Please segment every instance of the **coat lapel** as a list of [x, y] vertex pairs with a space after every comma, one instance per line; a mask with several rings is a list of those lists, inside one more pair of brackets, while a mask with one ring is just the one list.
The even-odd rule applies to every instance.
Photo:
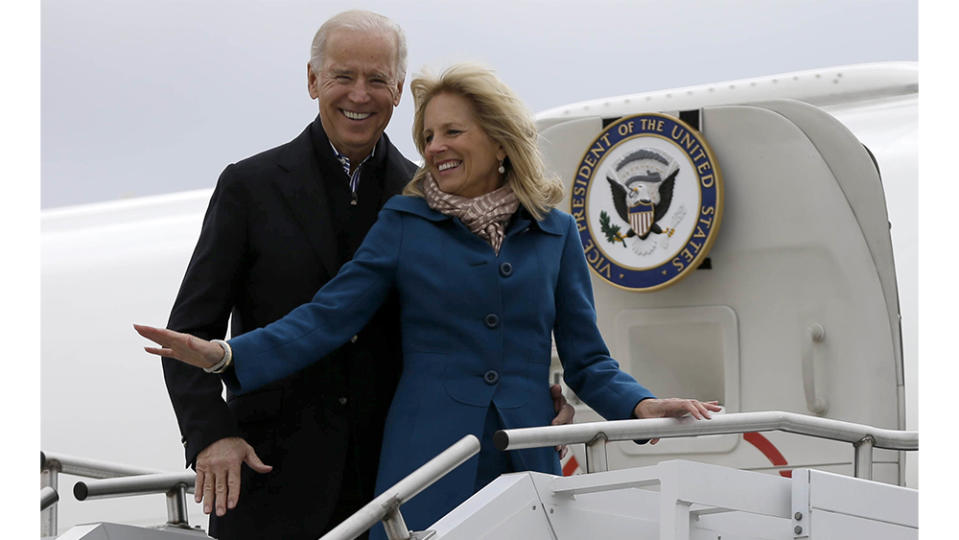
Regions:
[[323, 175], [343, 173], [338, 167], [330, 171], [323, 171], [317, 159], [309, 127], [290, 143], [278, 159], [280, 168], [284, 170], [286, 174], [276, 176], [273, 181], [284, 197], [292, 214], [300, 225], [315, 253], [330, 277], [334, 276], [338, 271], [337, 256], [337, 246], [325, 188], [321, 184]]
[[[311, 124], [295, 139], [289, 143], [278, 159], [278, 165], [285, 173], [274, 178], [274, 183], [283, 195], [293, 215], [308, 238], [311, 246], [330, 277], [338, 272], [338, 248], [331, 216], [326, 187], [321, 183], [325, 181], [348, 181], [340, 163], [336, 160], [325, 133]], [[401, 156], [384, 133], [377, 145], [370, 171], [382, 176], [384, 183], [378, 208], [394, 194], [400, 192], [416, 170], [416, 166]]]

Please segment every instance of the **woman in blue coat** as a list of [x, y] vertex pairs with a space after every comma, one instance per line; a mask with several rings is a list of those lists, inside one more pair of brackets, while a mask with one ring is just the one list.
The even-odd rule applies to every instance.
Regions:
[[389, 200], [352, 261], [309, 302], [275, 323], [224, 342], [210, 342], [167, 330], [138, 326], [139, 333], [161, 345], [147, 351], [221, 373], [234, 392], [243, 393], [290, 375], [325, 356], [360, 330], [394, 287], [400, 298], [404, 367], [387, 420], [377, 482], [380, 493], [468, 433], [481, 438], [482, 452], [403, 506], [404, 519], [414, 529], [425, 528], [502, 473], [526, 470], [560, 474], [559, 457], [550, 447], [501, 453], [491, 445], [494, 430], [547, 425], [555, 414], [547, 386], [553, 339], [564, 367], [564, 379], [577, 395], [608, 420], [690, 414], [702, 419], [719, 406], [690, 399], [657, 399], [611, 359], [597, 326], [587, 266], [573, 217], [553, 207], [562, 199], [562, 183], [546, 175], [536, 144], [536, 128], [518, 97], [487, 69], [457, 64], [437, 78], [421, 76], [410, 82], [416, 105], [413, 136], [425, 162], [401, 196]]

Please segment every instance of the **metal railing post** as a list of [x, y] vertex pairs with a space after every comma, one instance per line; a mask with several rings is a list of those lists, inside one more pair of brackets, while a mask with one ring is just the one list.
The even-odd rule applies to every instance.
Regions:
[[166, 497], [168, 517], [167, 525], [173, 527], [190, 528], [186, 498], [187, 488], [187, 484], [181, 484], [166, 492]]
[[606, 453], [607, 439], [604, 433], [600, 433], [592, 440], [586, 443], [586, 451], [587, 473], [603, 472], [608, 470], [607, 451]]
[[854, 443], [855, 454], [854, 459], [854, 476], [861, 479], [872, 480], [873, 458], [873, 448], [875, 444], [875, 439], [870, 435], [866, 435], [861, 439]]
[[393, 504], [395, 505], [392, 510], [383, 518], [382, 522], [384, 526], [388, 540], [410, 540], [410, 532], [399, 509], [400, 504], [400, 500], [394, 500]]
[[[62, 467], [59, 461], [53, 460], [48, 460], [42, 451], [41, 453], [41, 490], [48, 488], [52, 489], [55, 493], [58, 492], [58, 478]], [[44, 509], [41, 502], [42, 509], [41, 512], [41, 537], [58, 535], [58, 520], [57, 505], [52, 503]]]

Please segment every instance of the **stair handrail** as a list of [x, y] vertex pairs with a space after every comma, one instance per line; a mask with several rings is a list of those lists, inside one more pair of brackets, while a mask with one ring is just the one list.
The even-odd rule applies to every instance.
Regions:
[[61, 473], [90, 478], [100, 479], [161, 473], [160, 470], [85, 458], [67, 454], [55, 453], [41, 451], [41, 470], [48, 469], [54, 469]]
[[480, 451], [480, 442], [474, 435], [467, 435], [419, 468], [392, 486], [323, 536], [320, 540], [351, 540], [372, 527], [379, 521], [383, 521], [388, 540], [410, 540], [411, 535], [399, 510], [400, 506], [431, 485], [474, 455]]
[[159, 473], [81, 481], [76, 482], [73, 489], [74, 497], [80, 501], [120, 496], [164, 493], [182, 486], [190, 492], [193, 491], [196, 475], [192, 471], [175, 473]]
[[47, 508], [59, 500], [59, 495], [56, 490], [50, 487], [42, 487], [40, 493], [40, 499], [41, 511]]
[[80, 481], [74, 485], [73, 492], [76, 499], [80, 501], [91, 499], [159, 493], [164, 493], [166, 497], [168, 519], [164, 526], [189, 529], [189, 524], [186, 493], [194, 491], [196, 475], [193, 471], [174, 473], [160, 473]]
[[95, 479], [91, 481], [79, 481], [73, 486], [74, 497], [80, 500], [122, 495], [136, 495], [148, 493], [166, 493], [168, 518], [167, 526], [189, 528], [186, 494], [194, 492], [195, 476], [194, 472], [166, 473], [160, 470], [92, 459], [65, 454], [41, 451], [41, 536], [55, 536], [58, 532], [57, 498], [51, 501], [48, 489], [57, 494], [60, 473]]
[[905, 451], [918, 451], [918, 432], [887, 429], [839, 420], [781, 411], [752, 412], [715, 414], [708, 420], [698, 420], [692, 417], [621, 420], [501, 430], [494, 433], [494, 444], [499, 451], [585, 443], [587, 448], [587, 472], [606, 471], [606, 442], [658, 438], [667, 438], [769, 431], [779, 431], [851, 443], [854, 447], [854, 473], [857, 478], [872, 479], [872, 448], [881, 448]]

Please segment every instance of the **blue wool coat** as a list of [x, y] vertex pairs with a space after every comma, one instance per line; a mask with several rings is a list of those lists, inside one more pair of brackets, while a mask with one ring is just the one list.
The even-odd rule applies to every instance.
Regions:
[[[653, 395], [625, 373], [611, 357], [597, 327], [588, 269], [573, 217], [555, 209], [537, 222], [522, 207], [509, 222], [499, 255], [455, 218], [431, 210], [423, 198], [396, 196], [389, 200], [355, 256], [314, 298], [275, 323], [230, 340], [235, 366], [226, 382], [237, 392], [248, 391], [291, 374], [315, 362], [356, 334], [373, 314], [391, 288], [397, 289], [401, 308], [403, 370], [386, 423], [377, 483], [380, 493], [468, 433], [482, 437], [487, 413], [492, 405], [504, 428], [548, 425], [555, 415], [547, 386], [552, 334], [564, 367], [564, 379], [577, 395], [607, 419], [630, 419], [636, 403]], [[413, 530], [423, 529], [473, 494], [478, 460], [476, 456], [402, 507], [405, 520]], [[517, 451], [511, 457], [514, 468], [560, 474], [558, 456], [552, 447]]]

